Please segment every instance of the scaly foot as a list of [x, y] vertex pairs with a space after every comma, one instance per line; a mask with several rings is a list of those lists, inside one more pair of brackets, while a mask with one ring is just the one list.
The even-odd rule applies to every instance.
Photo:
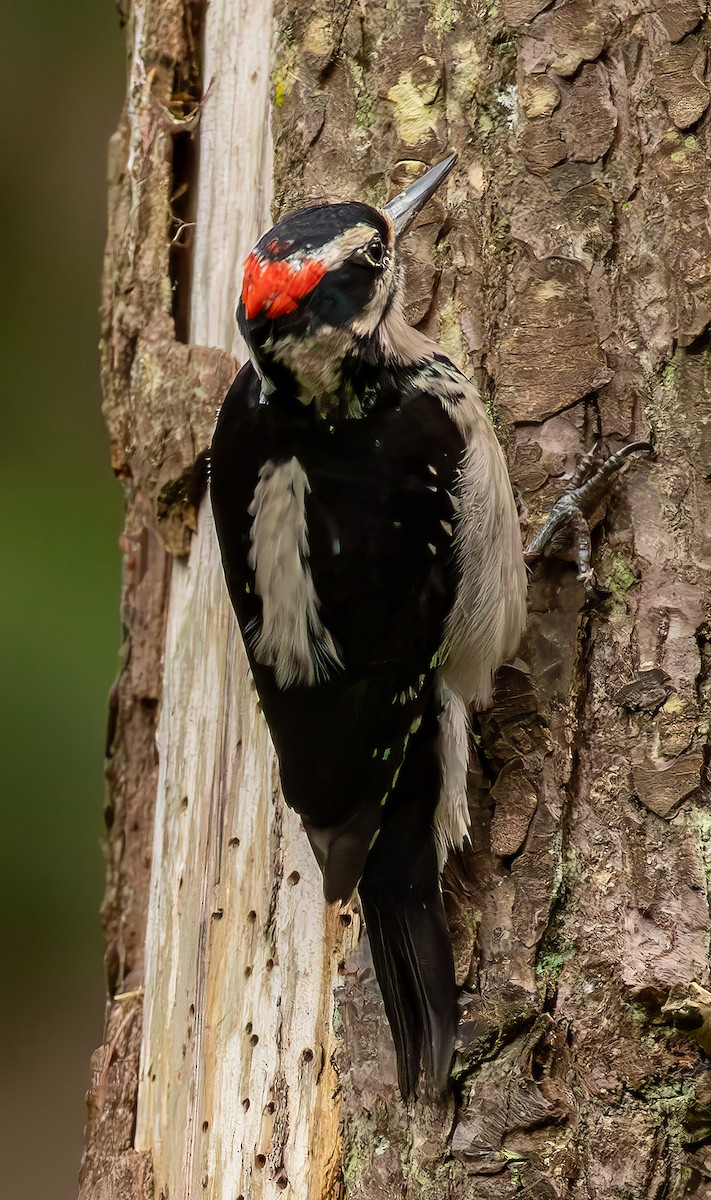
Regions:
[[612, 477], [617, 474], [632, 453], [653, 451], [650, 442], [631, 442], [600, 463], [600, 448], [598, 443], [582, 459], [561, 497], [557, 500], [545, 525], [524, 550], [524, 560], [529, 564], [541, 555], [552, 557], [574, 538], [577, 544], [578, 579], [583, 582], [587, 598], [592, 599], [602, 591], [597, 584], [591, 561], [591, 537], [588, 519], [603, 497]]

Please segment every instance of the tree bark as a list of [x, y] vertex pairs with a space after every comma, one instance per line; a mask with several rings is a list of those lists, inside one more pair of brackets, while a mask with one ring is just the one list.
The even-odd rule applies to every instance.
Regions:
[[[711, 1050], [708, 761], [709, 667], [710, 356], [711, 274], [708, 24], [701, 0], [543, 3], [539, 0], [299, 3], [289, 0], [125, 0], [130, 68], [126, 107], [110, 153], [110, 226], [104, 290], [103, 380], [114, 467], [126, 490], [123, 599], [125, 662], [112, 702], [108, 755], [106, 939], [109, 993], [105, 1043], [94, 1055], [82, 1200], [309, 1198], [498, 1200], [501, 1196], [659, 1200], [711, 1195], [711, 1087], [703, 1056]], [[571, 563], [544, 561], [531, 578], [529, 629], [517, 663], [501, 670], [495, 707], [475, 721], [471, 848], [447, 867], [446, 891], [464, 1003], [453, 1093], [447, 1103], [402, 1106], [395, 1084], [394, 1056], [357, 909], [326, 909], [307, 842], [279, 793], [274, 758], [222, 582], [203, 469], [215, 413], [241, 357], [233, 317], [242, 258], [272, 218], [304, 201], [360, 197], [375, 203], [451, 148], [461, 153], [455, 176], [408, 239], [407, 310], [480, 383], [507, 449], [526, 536], [538, 529], [582, 453], [600, 436], [613, 444], [653, 432], [656, 459], [633, 465], [596, 521], [595, 566], [607, 595], [589, 608]]]

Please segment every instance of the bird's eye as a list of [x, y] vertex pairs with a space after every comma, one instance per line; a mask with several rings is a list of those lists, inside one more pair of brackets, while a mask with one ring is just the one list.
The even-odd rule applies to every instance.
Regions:
[[368, 260], [375, 265], [382, 265], [385, 255], [385, 249], [380, 238], [376, 236], [371, 241], [365, 249], [365, 255]]

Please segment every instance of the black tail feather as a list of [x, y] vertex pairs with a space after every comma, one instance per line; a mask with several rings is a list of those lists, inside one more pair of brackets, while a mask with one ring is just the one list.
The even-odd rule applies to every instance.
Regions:
[[421, 1064], [430, 1085], [440, 1094], [446, 1090], [457, 1028], [456, 989], [451, 945], [440, 885], [432, 818], [439, 786], [439, 767], [433, 745], [421, 742], [404, 766], [397, 788], [387, 806], [380, 833], [369, 854], [359, 891], [376, 973], [396, 1049], [399, 1087], [404, 1100], [415, 1095]]
[[407, 974], [402, 970], [398, 961], [397, 944], [399, 933], [394, 941], [384, 929], [379, 909], [361, 892], [361, 898], [376, 975], [381, 991], [396, 1051], [399, 1088], [404, 1100], [415, 1094], [421, 1057], [422, 1035], [422, 1026], [407, 985]]

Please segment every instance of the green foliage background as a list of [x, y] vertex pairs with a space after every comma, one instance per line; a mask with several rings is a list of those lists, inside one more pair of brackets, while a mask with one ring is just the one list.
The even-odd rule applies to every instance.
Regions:
[[2, 732], [2, 832], [0, 839], [3, 986], [0, 990], [5, 1047], [0, 1075], [0, 1125], [7, 1150], [0, 1165], [0, 1194], [9, 1198], [67, 1200], [76, 1196], [90, 1052], [100, 1041], [103, 1006], [102, 944], [98, 916], [103, 880], [101, 851], [102, 759], [107, 692], [117, 668], [121, 491], [111, 474], [100, 410], [97, 355], [99, 286], [106, 211], [106, 142], [117, 121], [122, 101], [124, 42], [111, 0], [27, 0], [3, 14], [4, 115], [0, 210], [4, 240], [0, 317], [2, 352], [2, 420], [0, 486], [3, 513], [0, 600], [0, 728]]

